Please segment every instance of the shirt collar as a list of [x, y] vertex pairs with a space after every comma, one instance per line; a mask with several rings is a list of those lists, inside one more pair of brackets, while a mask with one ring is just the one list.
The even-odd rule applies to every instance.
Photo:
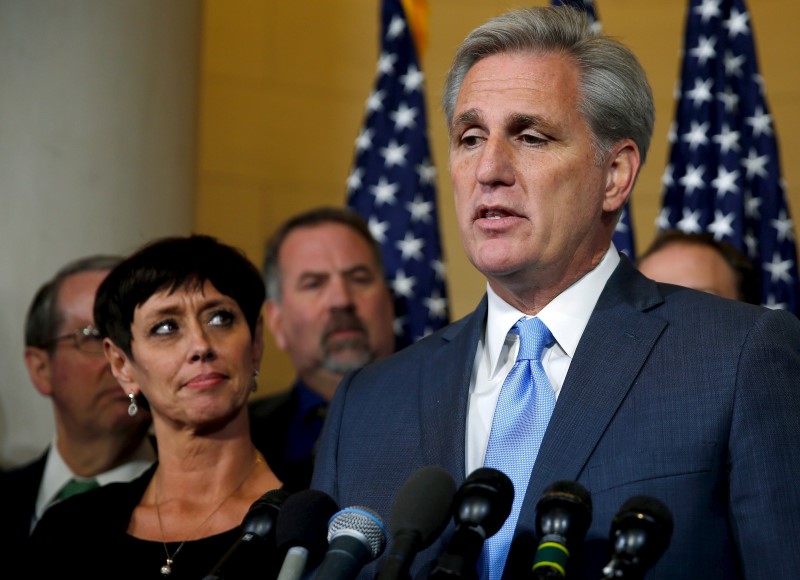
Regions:
[[[58, 493], [70, 479], [77, 477], [66, 464], [61, 455], [54, 439], [50, 446], [37, 499], [34, 517], [37, 522], [46, 510], [55, 500]], [[99, 474], [95, 477], [100, 485], [116, 482], [133, 480], [144, 472], [157, 458], [149, 437], [145, 437], [129, 460], [123, 464], [103, 473]]]
[[[620, 261], [619, 254], [612, 243], [598, 265], [557, 296], [536, 315], [547, 325], [558, 344], [571, 359], [574, 355], [579, 341], [605, 285]], [[495, 293], [487, 282], [488, 309], [485, 340], [492, 374], [496, 371], [504, 344], [509, 331], [520, 318], [526, 315], [507, 303]]]

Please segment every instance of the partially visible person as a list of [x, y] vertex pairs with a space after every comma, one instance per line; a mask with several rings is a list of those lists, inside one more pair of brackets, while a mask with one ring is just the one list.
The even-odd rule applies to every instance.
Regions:
[[659, 234], [644, 253], [638, 260], [638, 268], [645, 276], [659, 282], [675, 284], [711, 293], [723, 297], [760, 305], [758, 277], [750, 261], [745, 254], [727, 242], [717, 240], [710, 233], [685, 233], [679, 230], [667, 230]]
[[94, 322], [93, 307], [96, 290], [109, 271], [121, 261], [119, 257], [98, 255], [81, 258], [66, 264], [36, 292], [26, 315], [24, 360], [32, 383], [41, 395], [51, 400], [55, 425], [55, 435], [51, 444], [36, 460], [0, 475], [0, 497], [4, 497], [0, 541], [4, 553], [17, 554], [46, 510], [67, 495], [110, 483], [135, 479], [154, 462], [155, 454], [148, 435], [150, 416], [146, 411], [134, 416], [128, 414], [129, 401], [113, 376], [103, 353], [103, 344]]
[[[800, 323], [794, 315], [648, 279], [614, 248], [611, 236], [645, 159], [654, 121], [654, 104], [645, 72], [633, 53], [618, 41], [593, 31], [584, 13], [564, 6], [522, 8], [494, 18], [471, 32], [458, 49], [443, 93], [449, 131], [449, 166], [458, 225], [466, 256], [487, 280], [486, 295], [470, 315], [380, 361], [349, 374], [339, 386], [326, 419], [311, 486], [330, 494], [339, 505], [368, 505], [392, 528], [392, 502], [399, 489], [418, 468], [436, 464], [448, 470], [458, 485], [478, 467], [490, 467], [508, 474], [514, 486], [513, 508], [498, 532], [487, 538], [471, 577], [508, 580], [529, 577], [538, 548], [536, 505], [549, 485], [562, 480], [579, 482], [591, 493], [592, 517], [583, 541], [570, 548], [568, 578], [599, 579], [611, 555], [610, 530], [616, 514], [632, 496], [650, 496], [672, 511], [674, 528], [667, 549], [644, 576], [649, 579], [701, 578], [705, 580], [800, 578], [800, 485]], [[411, 578], [422, 578], [454, 536], [453, 519], [443, 533], [412, 561]], [[383, 562], [379, 559], [362, 568], [360, 578], [371, 579]]]
[[[146, 404], [150, 409], [158, 447], [158, 462], [133, 482], [112, 484], [54, 506], [38, 524], [30, 543], [32, 557], [25, 562], [26, 572], [35, 577], [62, 577], [134, 579], [169, 578], [194, 580], [205, 577], [242, 534], [241, 523], [252, 504], [264, 494], [282, 486], [250, 439], [247, 405], [262, 355], [262, 309], [265, 291], [259, 271], [241, 252], [208, 236], [162, 238], [145, 246], [114, 268], [98, 289], [94, 314], [113, 373], [137, 415]], [[225, 569], [225, 579], [252, 577], [252, 570], [268, 575], [272, 563], [268, 549], [235, 560], [236, 566]]]
[[394, 308], [390, 291], [385, 280], [381, 250], [362, 218], [349, 208], [321, 207], [293, 216], [280, 226], [267, 245], [264, 269], [267, 291], [266, 315], [270, 331], [278, 347], [289, 355], [298, 378], [288, 391], [250, 402], [251, 428], [254, 441], [287, 486], [300, 489], [308, 487], [312, 473], [314, 454], [329, 403], [344, 375], [392, 353], [395, 346], [393, 327]]

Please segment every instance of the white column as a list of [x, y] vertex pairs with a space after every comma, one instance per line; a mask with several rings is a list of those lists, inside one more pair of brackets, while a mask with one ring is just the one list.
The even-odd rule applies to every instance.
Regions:
[[9, 467], [37, 456], [54, 434], [50, 400], [40, 396], [30, 383], [23, 362], [23, 329], [25, 313], [36, 288], [66, 262], [91, 253], [128, 253], [152, 237], [190, 233], [193, 216], [201, 2], [191, 0], [0, 0], [0, 371], [0, 466]]

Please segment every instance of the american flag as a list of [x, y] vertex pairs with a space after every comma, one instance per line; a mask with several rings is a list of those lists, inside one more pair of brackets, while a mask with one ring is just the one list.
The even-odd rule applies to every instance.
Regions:
[[[630, 211], [630, 200], [624, 206], [622, 211], [613, 236], [613, 241], [616, 248], [630, 258], [635, 260], [635, 248], [634, 233]], [[602, 28], [594, 0], [552, 0], [551, 4], [554, 6], [564, 5], [572, 7], [586, 12], [592, 25], [592, 29], [599, 34]]]
[[347, 181], [347, 204], [367, 219], [371, 233], [382, 245], [387, 277], [394, 295], [396, 312], [395, 332], [399, 349], [449, 323], [449, 313], [439, 232], [435, 181], [436, 171], [432, 161], [428, 140], [425, 102], [423, 93], [424, 79], [412, 30], [400, 0], [383, 0], [381, 47], [375, 86], [367, 101], [365, 122], [356, 140], [355, 163]]
[[678, 229], [687, 232], [711, 232], [716, 239], [727, 241], [748, 254], [760, 276], [762, 305], [798, 312], [798, 279], [796, 250], [792, 223], [781, 177], [776, 136], [758, 69], [750, 17], [743, 0], [691, 0], [687, 17], [683, 63], [674, 124], [670, 131], [671, 154], [663, 179], [664, 190], [662, 209], [656, 223], [659, 230]]

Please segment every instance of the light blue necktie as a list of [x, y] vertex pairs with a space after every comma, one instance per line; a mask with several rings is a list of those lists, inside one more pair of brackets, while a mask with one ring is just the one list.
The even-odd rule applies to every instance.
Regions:
[[543, 350], [555, 342], [552, 333], [541, 320], [534, 318], [520, 319], [510, 331], [520, 335], [519, 353], [514, 365], [503, 383], [496, 407], [483, 466], [500, 470], [510, 478], [514, 487], [514, 499], [510, 515], [500, 530], [485, 541], [483, 554], [484, 574], [488, 563], [488, 579], [496, 580], [501, 578], [527, 487], [538, 452], [556, 401], [555, 395], [541, 361]]

